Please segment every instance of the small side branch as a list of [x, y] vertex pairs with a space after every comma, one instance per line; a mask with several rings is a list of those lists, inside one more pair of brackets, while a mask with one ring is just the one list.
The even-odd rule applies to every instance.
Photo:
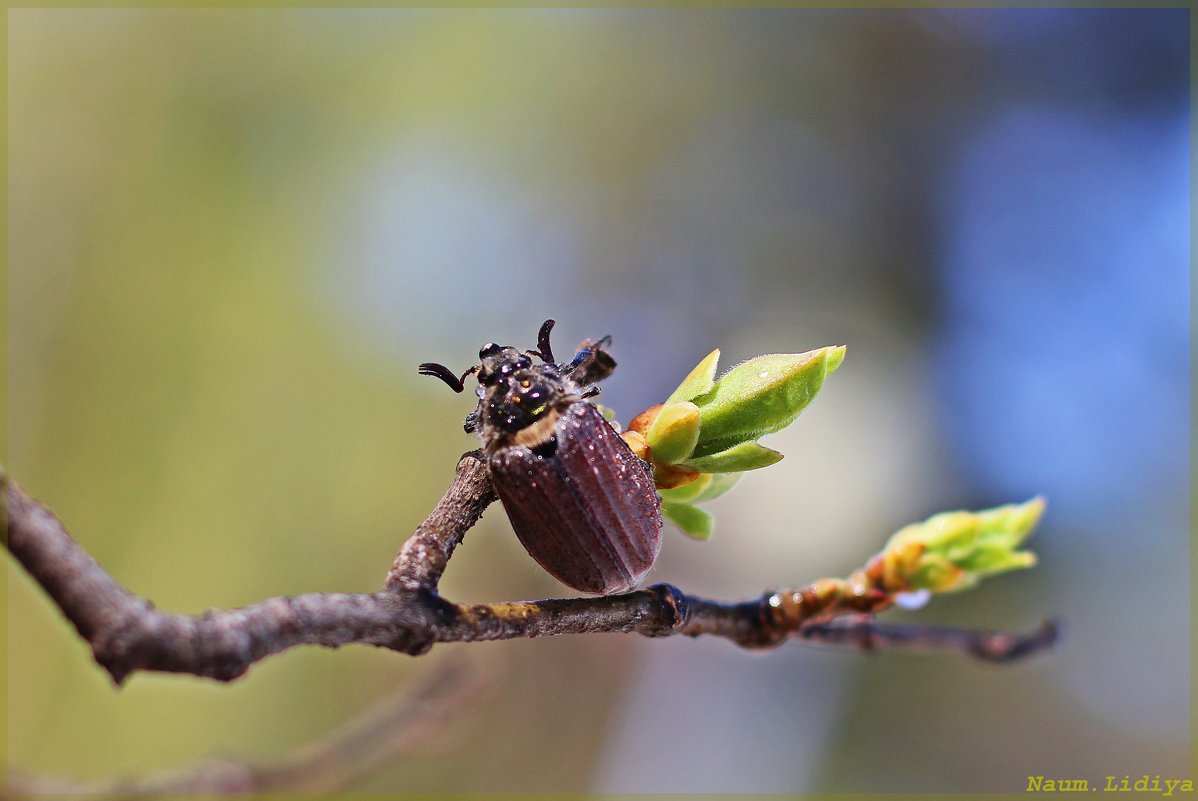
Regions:
[[1053, 646], [1060, 639], [1060, 624], [1054, 620], [1046, 620], [1037, 629], [1023, 633], [973, 630], [910, 624], [887, 624], [866, 617], [854, 620], [817, 624], [801, 627], [799, 637], [808, 641], [837, 645], [852, 644], [867, 650], [881, 648], [923, 651], [950, 650], [964, 653], [984, 661], [1004, 663], [1027, 657]]
[[459, 462], [455, 479], [433, 511], [401, 548], [388, 574], [385, 584], [387, 590], [397, 591], [435, 590], [452, 554], [467, 532], [479, 519], [487, 507], [496, 499], [481, 451], [473, 451], [463, 455]]
[[772, 647], [793, 639], [864, 643], [866, 633], [875, 647], [911, 644], [959, 651], [992, 661], [1026, 656], [1052, 644], [1056, 629], [1042, 629], [1036, 636], [921, 629], [920, 637], [898, 628], [836, 629], [824, 625], [843, 616], [871, 615], [890, 606], [894, 597], [882, 588], [882, 572], [873, 562], [847, 580], [822, 579], [801, 590], [782, 590], [740, 603], [726, 603], [692, 596], [667, 583], [615, 596], [485, 604], [455, 604], [438, 595], [436, 585], [457, 545], [495, 497], [481, 456], [476, 452], [463, 456], [452, 484], [427, 520], [401, 548], [382, 591], [365, 594], [318, 593], [270, 599], [241, 609], [211, 611], [196, 617], [164, 612], [117, 584], [66, 531], [59, 519], [9, 480], [3, 489], [8, 511], [6, 546], [91, 646], [95, 657], [119, 685], [136, 670], [184, 673], [224, 681], [235, 680], [261, 659], [299, 645], [341, 646], [357, 642], [419, 656], [438, 642], [463, 642], [590, 633], [639, 633], [647, 636], [718, 635], [746, 648]]
[[63, 778], [9, 774], [6, 790], [13, 799], [48, 794], [83, 793], [104, 798], [173, 794], [330, 792], [338, 790], [438, 734], [454, 717], [482, 695], [493, 678], [459, 654], [438, 663], [435, 671], [423, 677], [417, 684], [380, 700], [343, 726], [274, 761], [254, 762], [232, 759], [213, 759], [176, 772], [132, 780], [98, 783], [85, 783]]

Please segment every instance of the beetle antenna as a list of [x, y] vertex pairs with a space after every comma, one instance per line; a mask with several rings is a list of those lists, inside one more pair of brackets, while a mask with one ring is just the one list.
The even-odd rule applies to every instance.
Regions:
[[419, 365], [419, 374], [439, 378], [457, 393], [461, 393], [464, 389], [464, 378], [469, 375], [471, 371], [469, 371], [460, 379], [448, 368], [443, 365], [436, 363], [423, 363]]
[[545, 363], [554, 363], [554, 359], [550, 343], [550, 333], [555, 324], [555, 319], [548, 319], [542, 325], [538, 333], [537, 348], [535, 355], [539, 356]]

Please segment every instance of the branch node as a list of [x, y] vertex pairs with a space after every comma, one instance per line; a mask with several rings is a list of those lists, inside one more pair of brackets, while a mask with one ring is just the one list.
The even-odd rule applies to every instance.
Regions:
[[691, 617], [691, 609], [688, 597], [677, 587], [668, 583], [658, 583], [646, 589], [657, 596], [659, 616], [659, 620], [654, 627], [643, 632], [647, 636], [656, 637], [669, 636], [681, 630], [689, 621]]
[[[116, 686], [121, 688], [125, 681], [136, 669], [137, 659], [133, 656], [142, 650], [140, 643], [144, 638], [139, 619], [133, 615], [129, 615], [118, 622], [114, 622], [110, 628], [98, 630], [93, 635], [91, 643], [93, 655], [96, 662], [107, 671]], [[148, 609], [148, 604], [138, 604], [144, 609]]]
[[398, 606], [418, 615], [427, 616], [428, 622], [423, 625], [405, 627], [398, 631], [388, 647], [398, 652], [411, 656], [420, 656], [429, 652], [437, 641], [435, 632], [456, 612], [456, 606], [441, 597], [433, 588], [422, 587], [411, 590], [402, 590], [395, 593]]
[[979, 635], [968, 649], [969, 653], [979, 659], [996, 663], [1003, 663], [1016, 660], [1050, 647], [1059, 642], [1061, 631], [1058, 620], [1044, 620], [1035, 631], [1025, 634], [1002, 632], [991, 632]]

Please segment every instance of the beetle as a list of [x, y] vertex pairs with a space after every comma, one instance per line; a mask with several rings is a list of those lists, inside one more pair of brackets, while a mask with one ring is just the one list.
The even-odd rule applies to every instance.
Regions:
[[589, 399], [600, 393], [597, 383], [611, 374], [617, 364], [605, 349], [611, 337], [585, 341], [570, 362], [555, 363], [549, 337], [555, 321], [550, 318], [541, 326], [535, 351], [488, 343], [479, 350], [479, 363], [458, 376], [442, 364], [422, 363], [418, 372], [441, 379], [456, 392], [464, 391], [466, 378], [477, 373], [477, 408], [466, 416], [464, 430], [480, 435], [492, 484], [523, 547], [549, 574], [576, 590], [601, 596], [633, 589], [650, 570], [660, 549], [662, 522], [660, 504], [650, 466], [637, 457]]

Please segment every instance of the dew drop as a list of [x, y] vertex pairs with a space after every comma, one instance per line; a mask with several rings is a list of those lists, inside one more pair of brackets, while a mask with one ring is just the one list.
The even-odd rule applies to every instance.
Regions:
[[904, 609], [913, 610], [919, 609], [928, 603], [931, 597], [931, 592], [926, 589], [922, 589], [912, 592], [902, 592], [894, 594], [894, 600], [897, 606]]

